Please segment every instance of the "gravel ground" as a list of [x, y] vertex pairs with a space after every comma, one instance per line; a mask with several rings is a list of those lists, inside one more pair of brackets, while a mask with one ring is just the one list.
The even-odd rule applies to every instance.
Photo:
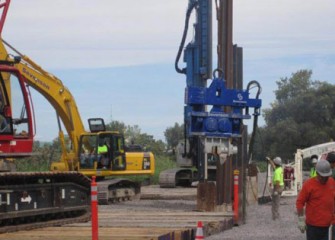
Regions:
[[204, 238], [207, 240], [231, 240], [235, 239], [244, 240], [284, 240], [282, 239], [291, 240], [301, 240], [306, 239], [304, 234], [301, 233], [297, 227], [297, 217], [295, 213], [295, 203], [296, 197], [283, 197], [281, 200], [280, 211], [281, 219], [274, 221], [272, 220], [271, 209], [271, 202], [266, 204], [251, 206], [247, 207], [247, 215], [246, 224], [234, 227], [230, 230], [227, 230], [219, 234], [214, 235]]

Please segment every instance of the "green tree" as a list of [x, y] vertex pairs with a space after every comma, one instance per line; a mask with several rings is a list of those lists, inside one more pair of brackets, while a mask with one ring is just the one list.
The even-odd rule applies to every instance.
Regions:
[[179, 125], [178, 123], [175, 123], [173, 127], [169, 127], [165, 130], [164, 134], [167, 144], [167, 148], [170, 149], [175, 149], [175, 148], [180, 140], [184, 139], [184, 124]]
[[160, 140], [156, 141], [153, 137], [152, 135], [149, 135], [145, 133], [142, 133], [138, 135], [134, 139], [134, 143], [141, 145], [146, 151], [152, 151], [154, 155], [161, 155], [164, 153], [165, 149], [165, 144], [164, 142]]
[[261, 144], [264, 146], [257, 146], [257, 153], [254, 155], [263, 160], [266, 156], [272, 156], [280, 155], [284, 160], [293, 159], [293, 154], [297, 148], [304, 148], [329, 141], [335, 137], [335, 100], [335, 86], [325, 82], [312, 80], [312, 70], [301, 70], [292, 74], [290, 78], [281, 78], [277, 83], [278, 88], [275, 92], [276, 100], [271, 104], [271, 108], [264, 109], [265, 126], [259, 129], [257, 136], [258, 141], [254, 144]]
[[51, 162], [58, 161], [60, 160], [61, 155], [61, 151], [60, 144], [58, 138], [55, 138], [52, 143], [48, 142], [46, 143], [42, 143], [38, 141], [34, 141], [33, 150], [33, 154], [29, 157], [21, 159], [16, 160], [17, 167], [19, 171], [48, 171], [50, 168]]
[[117, 131], [124, 135], [125, 141], [126, 139], [126, 144], [136, 144], [141, 145], [144, 149], [148, 151], [152, 151], [155, 155], [162, 155], [165, 150], [166, 147], [164, 142], [160, 140], [155, 140], [153, 136], [142, 132], [139, 126], [135, 125], [131, 126], [119, 121], [111, 121], [113, 122], [107, 124], [106, 126], [107, 130]]
[[118, 121], [113, 121], [107, 124], [106, 125], [106, 129], [110, 131], [117, 131], [122, 134], [125, 134], [127, 127], [125, 123]]
[[[128, 125], [125, 132], [125, 136], [127, 137], [128, 141], [138, 143], [141, 138], [141, 135], [142, 135], [140, 127], [137, 125], [132, 126]], [[147, 138], [148, 140], [149, 136], [149, 134]], [[145, 137], [143, 136], [142, 136], [143, 139]]]

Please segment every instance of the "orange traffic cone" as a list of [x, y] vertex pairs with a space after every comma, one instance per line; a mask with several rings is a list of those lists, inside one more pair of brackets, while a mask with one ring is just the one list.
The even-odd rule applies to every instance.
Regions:
[[196, 233], [195, 240], [203, 240], [204, 238], [203, 232], [203, 228], [202, 221], [199, 221], [198, 220]]

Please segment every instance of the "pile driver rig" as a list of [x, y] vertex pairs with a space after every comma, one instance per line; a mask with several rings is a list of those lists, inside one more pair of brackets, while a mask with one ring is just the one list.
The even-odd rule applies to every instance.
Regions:
[[[199, 181], [198, 188], [198, 208], [207, 208], [209, 202], [214, 202], [214, 206], [210, 207], [210, 211], [223, 205], [230, 205], [232, 198], [233, 170], [239, 170], [240, 180], [245, 173], [245, 168], [251, 156], [247, 152], [247, 126], [243, 124], [243, 120], [249, 119], [254, 115], [254, 127], [257, 127], [257, 118], [260, 114], [261, 102], [259, 98], [261, 90], [260, 84], [255, 80], [247, 84], [247, 88], [243, 91], [242, 56], [242, 48], [232, 44], [232, 0], [189, 0], [185, 21], [185, 26], [175, 63], [175, 68], [178, 73], [185, 75], [186, 79], [184, 114], [185, 140], [177, 150], [177, 162], [181, 168], [167, 170], [160, 174], [160, 187], [173, 187], [179, 184], [189, 185], [192, 181]], [[217, 67], [213, 70], [213, 15], [213, 9], [216, 9], [218, 24]], [[194, 34], [192, 41], [185, 45], [190, 20], [193, 12], [195, 13]], [[185, 68], [179, 68], [179, 62], [183, 52]], [[254, 99], [250, 97], [252, 88], [257, 88]], [[254, 112], [250, 113], [250, 108], [254, 108]]]

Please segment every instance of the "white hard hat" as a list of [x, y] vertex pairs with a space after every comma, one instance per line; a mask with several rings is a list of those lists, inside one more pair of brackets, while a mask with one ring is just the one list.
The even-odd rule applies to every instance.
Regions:
[[312, 155], [310, 159], [312, 164], [316, 164], [318, 160], [318, 155], [314, 155], [316, 154]]
[[316, 172], [321, 176], [325, 177], [330, 176], [332, 175], [332, 171], [330, 165], [330, 163], [326, 160], [320, 160], [316, 165]]
[[282, 165], [282, 161], [280, 157], [276, 157], [274, 160], [274, 163], [277, 165]]

